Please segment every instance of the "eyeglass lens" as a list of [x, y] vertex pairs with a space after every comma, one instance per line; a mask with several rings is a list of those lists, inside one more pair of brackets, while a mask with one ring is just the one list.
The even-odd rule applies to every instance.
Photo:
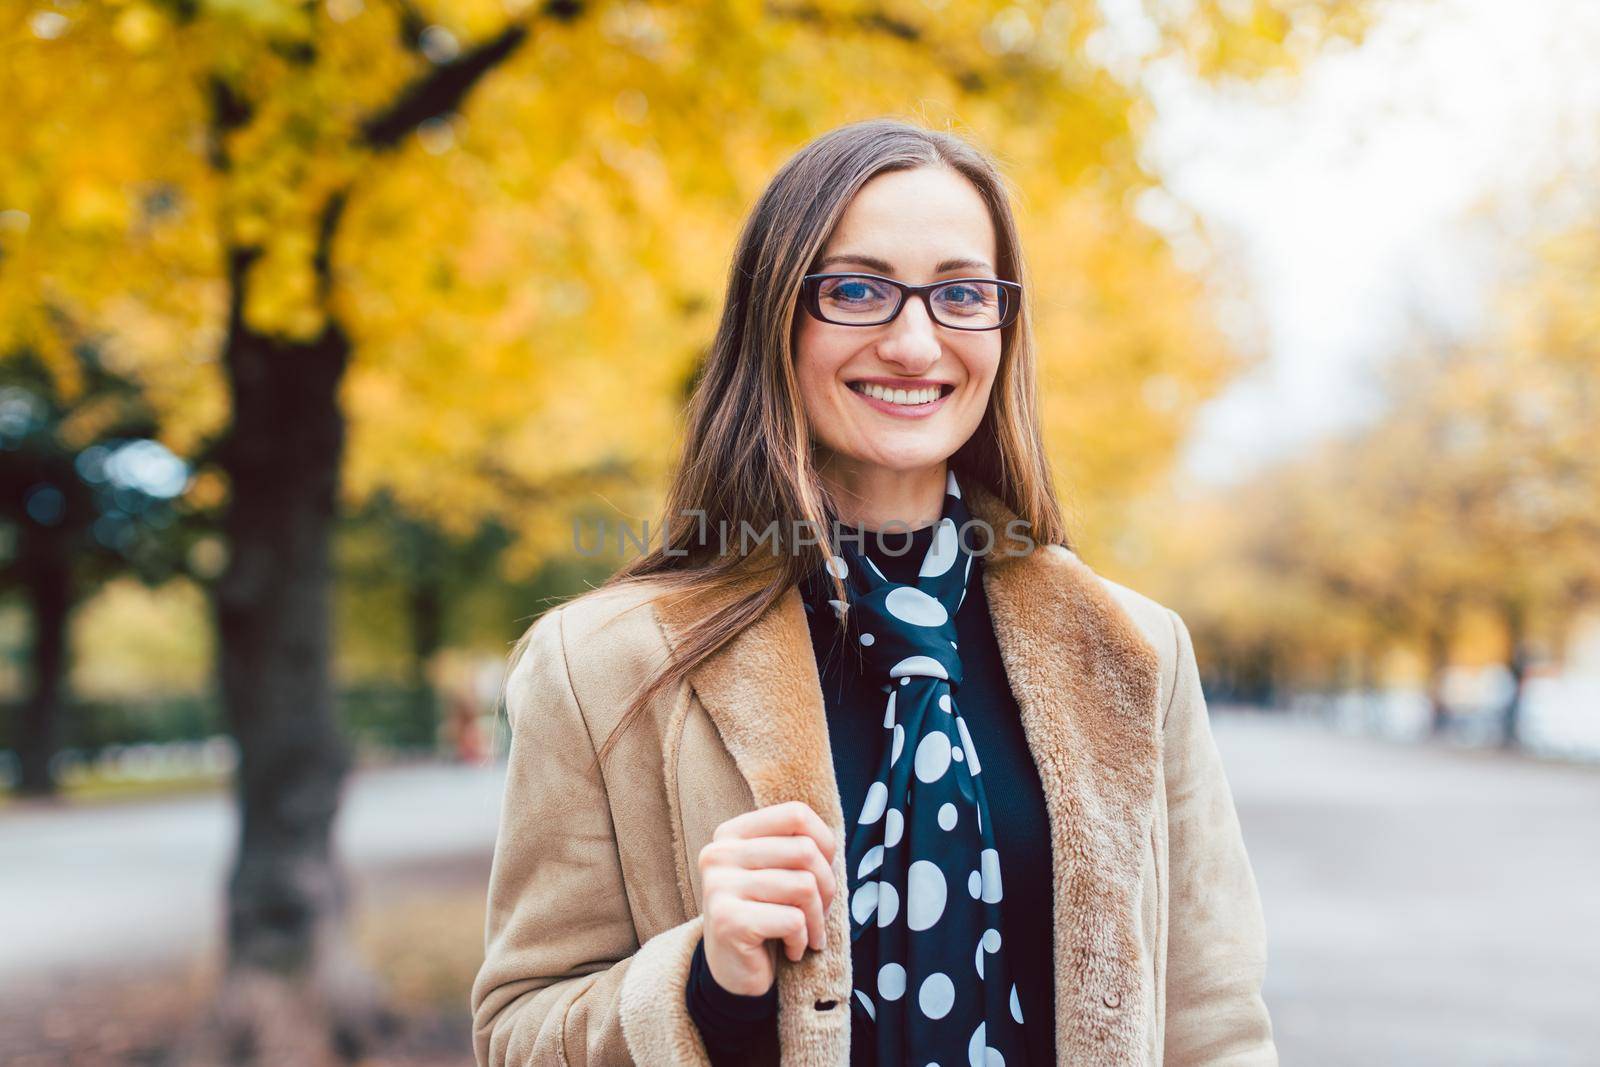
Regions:
[[[825, 319], [838, 324], [870, 324], [882, 321], [893, 311], [902, 293], [895, 287], [869, 276], [822, 279], [818, 291], [818, 304]], [[958, 328], [975, 328], [992, 327], [1002, 320], [1005, 310], [1006, 293], [1000, 285], [979, 281], [960, 281], [929, 291], [928, 302], [934, 319], [942, 324]]]

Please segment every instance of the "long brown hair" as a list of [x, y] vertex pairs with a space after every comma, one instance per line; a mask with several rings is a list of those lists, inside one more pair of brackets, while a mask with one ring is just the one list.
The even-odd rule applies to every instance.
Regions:
[[[650, 586], [655, 596], [699, 596], [748, 581], [753, 584], [689, 633], [663, 670], [637, 692], [597, 754], [602, 762], [623, 731], [657, 693], [682, 681], [698, 664], [758, 618], [792, 586], [831, 556], [825, 536], [791, 540], [793, 530], [830, 531], [835, 503], [814, 468], [811, 439], [792, 360], [801, 286], [855, 194], [872, 178], [884, 172], [943, 166], [969, 179], [988, 207], [996, 236], [998, 277], [1023, 283], [1022, 313], [1004, 330], [996, 379], [981, 425], [948, 461], [963, 484], [981, 484], [1025, 520], [1034, 543], [1070, 545], [1042, 443], [1038, 417], [1029, 289], [1006, 181], [991, 158], [960, 136], [890, 119], [873, 119], [834, 129], [803, 146], [774, 176], [742, 227], [732, 263], [721, 320], [688, 407], [682, 452], [666, 500], [661, 542], [618, 570], [604, 586]], [[723, 543], [737, 544], [744, 523], [757, 532], [777, 529], [777, 551], [722, 551]], [[512, 652], [512, 670], [526, 645], [526, 634]]]

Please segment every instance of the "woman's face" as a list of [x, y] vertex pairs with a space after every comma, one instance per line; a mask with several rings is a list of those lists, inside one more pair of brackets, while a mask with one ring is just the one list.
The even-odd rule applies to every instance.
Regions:
[[[985, 412], [1001, 354], [1001, 330], [970, 331], [943, 327], [931, 319], [924, 301], [908, 297], [897, 318], [886, 324], [866, 327], [826, 323], [800, 309], [796, 342], [796, 371], [820, 466], [846, 465], [862, 473], [873, 467], [902, 472], [943, 464], [975, 432]], [[882, 275], [915, 285], [957, 277], [996, 277], [996, 239], [989, 213], [974, 185], [957, 173], [940, 166], [879, 174], [854, 196], [812, 272], [854, 271]], [[900, 403], [867, 394], [867, 384], [923, 392]]]

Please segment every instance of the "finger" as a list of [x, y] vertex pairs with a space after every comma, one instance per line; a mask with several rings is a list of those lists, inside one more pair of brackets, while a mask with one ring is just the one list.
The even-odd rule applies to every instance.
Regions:
[[799, 801], [790, 801], [761, 808], [735, 816], [719, 825], [713, 835], [714, 840], [768, 836], [803, 834], [812, 838], [828, 862], [832, 862], [835, 846], [834, 834], [809, 805]]
[[808, 870], [796, 870], [781, 868], [764, 868], [755, 870], [740, 870], [727, 880], [734, 893], [743, 899], [787, 905], [798, 908], [803, 912], [806, 920], [805, 944], [820, 951], [824, 947], [826, 925], [823, 908], [815, 878]]
[[790, 868], [810, 871], [815, 877], [825, 907], [829, 905], [837, 887], [832, 866], [823, 856], [815, 840], [806, 834], [735, 839], [709, 843], [703, 851], [703, 867], [718, 864], [752, 869], [771, 868]]
[[752, 941], [760, 943], [772, 938], [782, 942], [787, 957], [794, 963], [803, 958], [807, 945], [807, 921], [802, 909], [787, 905], [760, 900], [745, 899], [732, 902], [731, 912], [733, 921], [749, 933]]

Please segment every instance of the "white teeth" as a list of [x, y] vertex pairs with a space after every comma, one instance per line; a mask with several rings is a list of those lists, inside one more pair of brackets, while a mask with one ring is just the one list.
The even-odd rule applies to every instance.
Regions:
[[929, 387], [914, 389], [892, 389], [873, 383], [852, 383], [852, 388], [864, 394], [881, 400], [899, 405], [912, 406], [930, 403], [939, 398], [941, 391], [940, 387]]

